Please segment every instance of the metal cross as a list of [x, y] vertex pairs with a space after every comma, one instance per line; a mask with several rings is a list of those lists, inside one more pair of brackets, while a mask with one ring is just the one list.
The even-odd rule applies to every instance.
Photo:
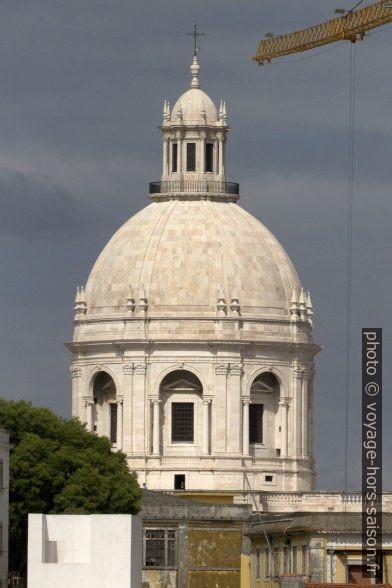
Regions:
[[194, 22], [194, 31], [191, 33], [186, 33], [187, 36], [193, 36], [194, 38], [194, 58], [197, 54], [197, 51], [201, 48], [197, 47], [197, 37], [206, 35], [203, 33], [198, 32], [197, 28], [197, 24], [195, 20]]

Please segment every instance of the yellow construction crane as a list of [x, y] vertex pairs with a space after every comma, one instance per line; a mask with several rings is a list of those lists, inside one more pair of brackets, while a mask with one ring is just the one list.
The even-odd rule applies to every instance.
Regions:
[[367, 31], [382, 25], [392, 22], [392, 3], [383, 0], [356, 11], [347, 11], [343, 16], [302, 30], [287, 34], [276, 36], [260, 41], [257, 53], [252, 59], [260, 65], [275, 58], [312, 49], [316, 47], [343, 40], [348, 40], [352, 42], [363, 39]]

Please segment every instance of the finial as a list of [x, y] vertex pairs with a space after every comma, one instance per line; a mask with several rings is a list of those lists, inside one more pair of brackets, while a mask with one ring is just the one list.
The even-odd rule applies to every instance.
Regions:
[[190, 67], [192, 78], [192, 80], [190, 86], [192, 88], [199, 88], [200, 86], [199, 79], [199, 75], [200, 67], [198, 63], [197, 57], [196, 54], [193, 58], [192, 63]]
[[299, 307], [297, 290], [294, 287], [292, 294], [290, 305], [291, 319], [292, 322], [296, 322], [298, 320], [299, 316]]

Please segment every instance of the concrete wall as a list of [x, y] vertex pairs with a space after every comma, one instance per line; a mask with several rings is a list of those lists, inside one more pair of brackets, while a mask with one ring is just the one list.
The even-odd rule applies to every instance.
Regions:
[[140, 516], [122, 515], [52, 515], [30, 514], [28, 536], [28, 582], [29, 588], [87, 588], [112, 588], [115, 583], [116, 588], [141, 588], [142, 542], [142, 521]]

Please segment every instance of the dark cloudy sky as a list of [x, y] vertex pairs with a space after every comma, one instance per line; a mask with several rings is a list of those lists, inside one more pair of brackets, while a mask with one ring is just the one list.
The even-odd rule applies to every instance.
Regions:
[[[350, 44], [342, 43], [259, 67], [250, 60], [265, 32], [283, 33], [332, 18], [336, 7], [350, 8], [355, 2], [331, 0], [163, 0], [129, 1], [123, 0], [0, 0], [0, 143], [1, 391], [6, 398], [26, 398], [66, 416], [70, 414], [69, 354], [62, 343], [72, 338], [72, 309], [76, 286], [85, 282], [95, 258], [113, 233], [127, 218], [146, 205], [147, 182], [159, 179], [161, 160], [160, 124], [163, 99], [173, 102], [188, 86], [192, 41], [183, 34], [192, 29], [195, 18], [205, 34], [200, 55], [202, 87], [215, 99], [226, 99], [231, 130], [228, 148], [228, 179], [241, 182], [241, 204], [271, 228], [289, 253], [306, 288], [311, 290], [315, 311], [315, 340], [324, 347], [317, 360], [315, 437], [320, 489], [341, 488], [344, 483], [346, 271], [348, 144], [348, 81]], [[349, 487], [360, 488], [360, 327], [384, 327], [384, 434], [385, 488], [392, 488], [390, 419], [392, 414], [390, 366], [391, 342], [391, 256], [392, 26], [378, 29], [357, 46], [356, 139], [353, 245], [352, 349], [349, 438]]]

